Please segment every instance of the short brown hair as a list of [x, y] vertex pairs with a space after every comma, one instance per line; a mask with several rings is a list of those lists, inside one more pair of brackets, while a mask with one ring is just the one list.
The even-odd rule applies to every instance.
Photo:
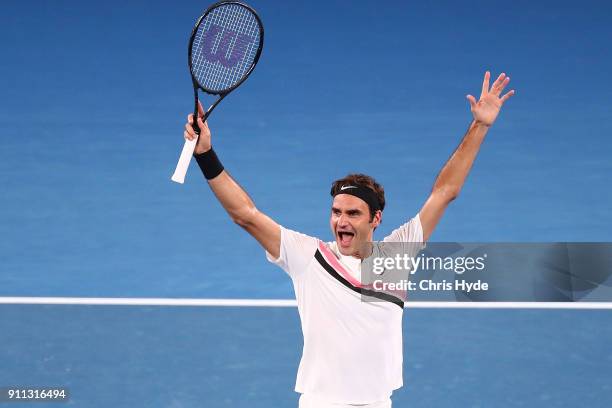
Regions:
[[[355, 173], [357, 174], [349, 174], [343, 178], [337, 180], [332, 183], [331, 191], [330, 192], [333, 198], [339, 192], [342, 186], [349, 184], [353, 185], [357, 184], [371, 189], [375, 194], [380, 204], [381, 211], [384, 210], [385, 204], [384, 188], [376, 180], [370, 176], [363, 174]], [[371, 217], [373, 219], [376, 212], [369, 208]]]

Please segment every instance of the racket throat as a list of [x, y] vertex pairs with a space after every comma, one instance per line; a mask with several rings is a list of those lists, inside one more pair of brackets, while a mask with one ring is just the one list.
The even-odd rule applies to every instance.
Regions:
[[[227, 93], [225, 93], [220, 95], [218, 99], [207, 109], [202, 118], [202, 122], [205, 122], [217, 105], [223, 100]], [[195, 102], [194, 109], [194, 118], [197, 118], [199, 116], [198, 103], [199, 101], [197, 88], [194, 86], [194, 98]], [[199, 135], [200, 133], [200, 129], [198, 124], [195, 120], [193, 126], [194, 131]]]

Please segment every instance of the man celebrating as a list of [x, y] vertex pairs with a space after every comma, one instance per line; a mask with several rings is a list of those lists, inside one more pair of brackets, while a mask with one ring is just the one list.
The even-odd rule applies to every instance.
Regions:
[[[267, 252], [268, 259], [286, 271], [293, 281], [304, 338], [303, 355], [299, 366], [295, 390], [301, 394], [299, 408], [337, 408], [355, 406], [374, 408], [390, 408], [392, 391], [402, 386], [402, 321], [403, 303], [390, 296], [380, 296], [381, 302], [364, 302], [361, 295], [369, 292], [360, 280], [361, 262], [368, 254], [363, 253], [364, 244], [373, 240], [373, 233], [380, 223], [385, 205], [384, 189], [372, 178], [361, 174], [353, 174], [334, 182], [331, 189], [332, 201], [330, 225], [335, 241], [330, 243], [284, 228], [257, 209], [248, 195], [224, 169], [211, 146], [211, 135], [206, 123], [198, 119], [201, 131], [194, 155], [212, 191], [233, 220], [257, 240]], [[503, 72], [489, 88], [490, 73], [486, 71], [479, 100], [467, 94], [474, 119], [461, 143], [437, 176], [430, 195], [417, 215], [385, 237], [383, 241], [412, 243], [409, 255], [414, 256], [429, 238], [449, 203], [458, 196], [487, 132], [495, 120], [504, 102], [514, 94], [513, 90], [501, 96], [510, 79]], [[192, 127], [194, 115], [189, 115], [184, 134], [189, 141], [197, 137]]]

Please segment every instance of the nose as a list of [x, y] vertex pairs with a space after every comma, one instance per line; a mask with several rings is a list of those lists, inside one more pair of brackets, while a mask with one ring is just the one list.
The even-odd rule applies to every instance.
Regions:
[[343, 214], [341, 214], [338, 218], [338, 223], [337, 221], [338, 226], [343, 227], [347, 226], [348, 224], [348, 222], [346, 216]]

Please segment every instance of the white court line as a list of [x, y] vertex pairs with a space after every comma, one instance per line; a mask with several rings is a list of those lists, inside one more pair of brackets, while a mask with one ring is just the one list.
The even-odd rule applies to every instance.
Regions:
[[[174, 298], [93, 298], [65, 297], [0, 297], [0, 304], [34, 304], [57, 305], [114, 305], [137, 306], [205, 306], [228, 307], [297, 307], [296, 301], [289, 299], [196, 299]], [[429, 302], [415, 301], [406, 303], [406, 308], [469, 309], [604, 309], [612, 310], [612, 302], [443, 302], [435, 301]]]
[[246, 307], [294, 307], [297, 305], [295, 300], [269, 299], [200, 299], [178, 298], [88, 298], [66, 297], [0, 297], [0, 304], [45, 304], [68, 305], [116, 305], [139, 306], [223, 306]]

